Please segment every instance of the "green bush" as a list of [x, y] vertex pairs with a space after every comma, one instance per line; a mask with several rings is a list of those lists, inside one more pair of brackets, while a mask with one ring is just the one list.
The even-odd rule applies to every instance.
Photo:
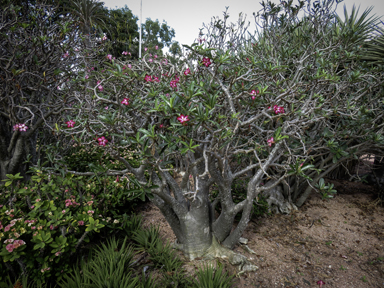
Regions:
[[78, 256], [84, 253], [85, 244], [91, 241], [96, 242], [101, 238], [116, 234], [131, 235], [141, 224], [141, 218], [120, 213], [126, 208], [121, 206], [128, 202], [139, 193], [135, 193], [125, 188], [127, 180], [115, 182], [109, 177], [104, 177], [99, 181], [83, 177], [50, 175], [37, 169], [28, 184], [19, 182], [21, 178], [19, 175], [9, 175], [4, 186], [0, 187], [0, 255], [2, 259], [0, 263], [0, 282], [5, 280], [7, 276], [12, 276], [11, 281], [15, 281], [23, 273], [38, 285], [52, 281], [60, 280], [65, 274], [72, 271], [72, 264]]

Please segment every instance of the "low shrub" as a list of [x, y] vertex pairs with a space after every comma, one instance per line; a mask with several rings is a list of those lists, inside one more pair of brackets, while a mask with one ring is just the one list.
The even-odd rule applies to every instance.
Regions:
[[[109, 177], [102, 177], [100, 181], [80, 176], [67, 175], [63, 176], [44, 173], [37, 169], [28, 184], [21, 183], [21, 175], [9, 175], [4, 185], [0, 187], [0, 255], [2, 259], [0, 263], [0, 282], [9, 277], [12, 283], [22, 275], [28, 275], [29, 280], [34, 281], [36, 285], [40, 285], [61, 279], [67, 273], [72, 272], [72, 264], [78, 256], [83, 254], [87, 247], [87, 243], [91, 241], [95, 243], [106, 237], [113, 235], [131, 235], [141, 224], [141, 218], [121, 213], [126, 209], [125, 204], [142, 194], [127, 189], [128, 179], [122, 179], [118, 182], [113, 180]], [[130, 188], [136, 188], [132, 184]]]

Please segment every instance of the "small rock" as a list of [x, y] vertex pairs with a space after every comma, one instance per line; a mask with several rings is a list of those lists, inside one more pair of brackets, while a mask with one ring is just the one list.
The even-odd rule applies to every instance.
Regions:
[[244, 245], [248, 243], [248, 239], [240, 237], [239, 242], [240, 244], [244, 244]]

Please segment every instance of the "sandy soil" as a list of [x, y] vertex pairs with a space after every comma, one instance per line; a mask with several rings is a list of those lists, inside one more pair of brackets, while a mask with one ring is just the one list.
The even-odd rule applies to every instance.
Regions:
[[[321, 280], [325, 282], [324, 288], [344, 288], [384, 287], [384, 208], [378, 204], [376, 189], [372, 186], [362, 184], [362, 183], [328, 179], [327, 181], [335, 184], [338, 193], [332, 200], [322, 200], [319, 194], [313, 193], [300, 210], [291, 215], [277, 215], [252, 219], [243, 237], [249, 240], [248, 245], [256, 254], [250, 254], [240, 244], [234, 250], [248, 257], [259, 269], [255, 272], [237, 275], [235, 287], [283, 287], [287, 288], [312, 287], [318, 287], [317, 281]], [[144, 217], [144, 226], [159, 225], [161, 234], [164, 240], [175, 242], [175, 236], [159, 210], [151, 204], [146, 204], [141, 207], [140, 212]], [[186, 261], [185, 268], [192, 275], [203, 262], [199, 260]], [[232, 273], [237, 272], [231, 265], [224, 263], [227, 270]]]

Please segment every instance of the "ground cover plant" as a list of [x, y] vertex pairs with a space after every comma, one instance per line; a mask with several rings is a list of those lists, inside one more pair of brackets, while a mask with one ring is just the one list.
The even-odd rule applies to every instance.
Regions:
[[[140, 220], [128, 214], [133, 212], [128, 210], [133, 204], [125, 205], [141, 193], [127, 195], [123, 188], [127, 185], [127, 179], [116, 180], [103, 177], [101, 180], [70, 176], [62, 177], [57, 175], [52, 178], [46, 171], [36, 170], [28, 184], [19, 181], [23, 178], [19, 175], [8, 175], [9, 178], [0, 191], [0, 235], [1, 239], [0, 254], [2, 258], [0, 280], [4, 280], [8, 274], [15, 278], [21, 275], [28, 275], [29, 279], [41, 283], [54, 279], [59, 281], [63, 275], [72, 271], [72, 263], [83, 251], [86, 243], [91, 242], [95, 243], [117, 234], [122, 235], [131, 235], [140, 225]], [[126, 213], [121, 213], [122, 209]]]

